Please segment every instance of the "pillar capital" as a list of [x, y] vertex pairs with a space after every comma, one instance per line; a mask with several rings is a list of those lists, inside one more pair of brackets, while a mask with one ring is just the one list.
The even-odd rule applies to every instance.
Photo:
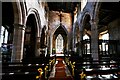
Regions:
[[92, 30], [97, 30], [97, 23], [98, 25], [97, 21], [96, 21], [92, 19], [91, 21], [90, 19], [91, 29]]
[[26, 25], [19, 24], [13, 24], [14, 26], [14, 28], [23, 29], [24, 31], [26, 27], [24, 26]]
[[94, 25], [92, 24], [97, 25], [97, 20], [96, 22], [93, 18], [92, 20], [91, 18], [90, 23], [92, 25]]
[[35, 37], [37, 38], [37, 42], [40, 42], [40, 38], [42, 37]]

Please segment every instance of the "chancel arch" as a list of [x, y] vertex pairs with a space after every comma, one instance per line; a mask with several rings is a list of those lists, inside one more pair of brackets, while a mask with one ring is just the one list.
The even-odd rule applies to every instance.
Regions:
[[[65, 31], [67, 31], [65, 27], [62, 25], [60, 25], [56, 30], [54, 33], [52, 43], [53, 41], [52, 48], [52, 52], [55, 53], [56, 53], [56, 45], [59, 45], [55, 43], [57, 42], [55, 41], [59, 41], [60, 39], [64, 40], [59, 42], [62, 42], [63, 44], [63, 48], [62, 46], [63, 49], [61, 51], [62, 53], [66, 51], [67, 49], [67, 32]], [[58, 40], [58, 38], [59, 38], [59, 39]]]

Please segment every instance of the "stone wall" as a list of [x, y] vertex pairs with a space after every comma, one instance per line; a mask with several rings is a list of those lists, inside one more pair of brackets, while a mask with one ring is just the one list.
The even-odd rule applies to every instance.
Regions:
[[113, 21], [108, 25], [108, 29], [109, 35], [110, 40], [120, 40], [120, 19], [117, 19]]
[[[57, 11], [50, 11], [49, 14], [49, 29], [52, 30], [56, 29], [56, 27], [59, 27], [60, 23], [60, 13]], [[61, 16], [62, 21], [62, 25], [64, 25], [68, 32], [71, 32], [72, 25], [72, 21], [71, 14], [69, 13], [62, 13], [62, 18]], [[52, 32], [52, 31], [51, 30], [51, 32]]]
[[[112, 40], [119, 40], [120, 42], [120, 18], [118, 19], [117, 19], [113, 21], [108, 25], [109, 39]], [[117, 49], [119, 55], [120, 52], [120, 43], [119, 42], [115, 43], [117, 44]]]

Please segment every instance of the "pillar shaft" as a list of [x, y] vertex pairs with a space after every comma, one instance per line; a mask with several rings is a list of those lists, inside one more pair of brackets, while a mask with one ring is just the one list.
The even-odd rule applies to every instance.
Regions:
[[80, 41], [79, 45], [80, 51], [79, 49], [80, 53], [81, 57], [82, 55], [82, 49], [83, 51], [82, 46], [83, 46], [81, 42], [83, 39], [83, 31], [81, 29], [80, 34]]
[[91, 25], [91, 49], [93, 60], [99, 60], [98, 51], [98, 34], [97, 25], [95, 21], [90, 21]]
[[16, 24], [14, 26], [14, 33], [13, 37], [14, 35], [13, 42], [13, 46], [12, 59], [11, 58], [12, 62], [21, 62], [21, 61], [23, 58], [23, 53], [24, 41], [24, 37], [25, 29], [24, 25]]

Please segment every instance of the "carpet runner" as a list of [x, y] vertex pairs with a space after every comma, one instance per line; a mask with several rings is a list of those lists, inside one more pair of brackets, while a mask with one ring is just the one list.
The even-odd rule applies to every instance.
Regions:
[[71, 75], [69, 70], [68, 69], [68, 68], [65, 63], [63, 59], [62, 58], [58, 58], [57, 57], [56, 62], [50, 75], [49, 80], [73, 80], [73, 77]]

